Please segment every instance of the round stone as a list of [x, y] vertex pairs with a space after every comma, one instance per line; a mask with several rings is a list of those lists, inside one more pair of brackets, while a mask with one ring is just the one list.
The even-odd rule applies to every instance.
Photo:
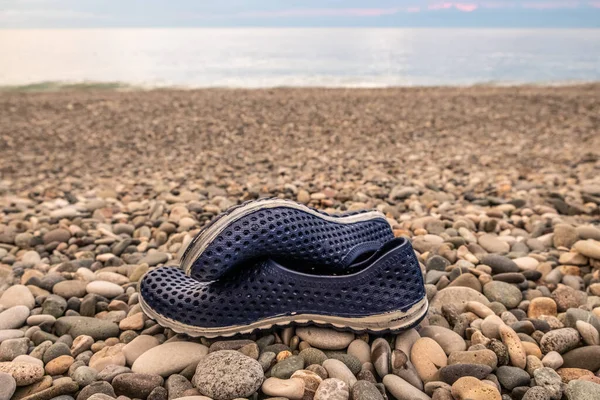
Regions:
[[509, 366], [502, 366], [497, 369], [496, 374], [497, 377], [502, 386], [508, 390], [511, 390], [519, 386], [529, 386], [530, 381], [530, 377], [528, 373], [520, 368]]
[[492, 302], [499, 302], [509, 309], [516, 308], [522, 300], [522, 293], [517, 287], [511, 284], [499, 281], [493, 281], [484, 285], [483, 290], [486, 297]]
[[271, 369], [271, 376], [281, 379], [289, 379], [293, 373], [304, 368], [304, 360], [300, 355], [288, 357], [274, 365]]
[[229, 400], [238, 397], [248, 397], [258, 390], [262, 383], [264, 378], [264, 374], [261, 366], [257, 361], [236, 351], [230, 350], [223, 350], [214, 352], [202, 357], [197, 366], [193, 381], [194, 386], [198, 389], [201, 394], [216, 400]]
[[299, 355], [303, 358], [305, 362], [305, 366], [316, 364], [320, 365], [328, 358], [323, 351], [315, 348], [310, 347], [300, 351]]

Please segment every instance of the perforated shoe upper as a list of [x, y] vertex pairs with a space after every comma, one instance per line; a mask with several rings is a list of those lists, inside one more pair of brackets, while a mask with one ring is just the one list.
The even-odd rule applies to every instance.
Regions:
[[[233, 267], [263, 258], [269, 258], [285, 263], [301, 263], [306, 266], [319, 266], [333, 272], [343, 270], [362, 254], [374, 251], [393, 238], [393, 232], [381, 213], [377, 217], [350, 223], [345, 223], [344, 215], [333, 218], [322, 212], [314, 213], [290, 207], [277, 207], [258, 210], [230, 223], [211, 241], [203, 252], [194, 260], [189, 269], [189, 274], [198, 281], [207, 282], [216, 280]], [[199, 245], [195, 243], [190, 246]]]
[[187, 325], [203, 327], [220, 327], [249, 324], [264, 319], [293, 314], [313, 314], [357, 318], [399, 310], [405, 310], [424, 298], [425, 294], [420, 268], [409, 242], [404, 239], [395, 239], [370, 260], [356, 266], [359, 270], [346, 275], [332, 276], [311, 275], [288, 269], [273, 261], [262, 261], [251, 267], [242, 268], [213, 283], [199, 283], [176, 268], [164, 267], [153, 270], [146, 275], [140, 285], [141, 296], [147, 305], [158, 314]]

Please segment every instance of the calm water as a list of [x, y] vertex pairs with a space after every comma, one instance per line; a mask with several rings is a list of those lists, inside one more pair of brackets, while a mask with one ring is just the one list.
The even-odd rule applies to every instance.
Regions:
[[124, 29], [70, 30], [0, 30], [0, 85], [22, 85], [45, 81], [81, 82], [86, 81], [118, 82], [152, 86], [172, 85], [198, 87], [221, 86], [251, 87], [288, 86], [359, 86], [456, 85], [483, 83], [540, 83], [600, 80], [600, 30], [477, 29], [347, 29]]

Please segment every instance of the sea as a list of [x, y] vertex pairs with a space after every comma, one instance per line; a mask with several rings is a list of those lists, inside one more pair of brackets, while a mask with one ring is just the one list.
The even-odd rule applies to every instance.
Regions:
[[9, 87], [61, 84], [108, 84], [153, 87], [186, 87], [193, 88], [216, 87], [363, 87], [546, 84], [567, 84], [600, 81], [600, 29], [517, 29], [341, 28], [172, 28], [140, 29], [0, 30], [0, 86]]

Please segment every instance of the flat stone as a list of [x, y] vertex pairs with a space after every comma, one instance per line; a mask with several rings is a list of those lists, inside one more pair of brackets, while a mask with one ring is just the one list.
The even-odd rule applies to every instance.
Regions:
[[152, 348], [157, 347], [160, 343], [156, 337], [147, 335], [140, 335], [127, 344], [123, 349], [123, 354], [125, 355], [127, 364], [131, 366], [137, 359], [141, 355]]
[[71, 235], [71, 234], [68, 230], [60, 228], [52, 230], [44, 234], [43, 238], [44, 244], [47, 244], [55, 242], [66, 242], [70, 239]]
[[294, 356], [293, 355], [279, 362], [272, 367], [270, 371], [272, 376], [276, 378], [283, 379], [289, 379], [293, 373], [304, 368], [304, 360], [300, 355]]
[[14, 393], [16, 389], [16, 383], [14, 378], [9, 374], [4, 372], [0, 372], [0, 400], [10, 400]]
[[313, 398], [320, 384], [322, 383], [323, 379], [321, 376], [314, 372], [309, 370], [304, 369], [295, 372], [291, 377], [291, 379], [298, 379], [304, 381], [304, 390], [301, 398]]
[[386, 339], [382, 338], [378, 338], [373, 341], [371, 348], [371, 361], [377, 373], [381, 378], [391, 372], [390, 371], [391, 348], [389, 344]]
[[496, 274], [514, 272], [520, 272], [520, 269], [517, 264], [507, 257], [500, 255], [492, 254], [483, 256], [481, 260], [481, 264], [487, 265], [491, 267], [494, 275]]
[[299, 355], [305, 360], [305, 366], [311, 365], [315, 364], [320, 365], [328, 358], [323, 351], [311, 347], [300, 351]]
[[372, 383], [367, 381], [361, 380], [354, 385], [351, 390], [351, 395], [353, 400], [384, 400], [383, 396], [377, 387]]
[[24, 332], [22, 330], [16, 329], [6, 329], [4, 330], [0, 330], [0, 343], [1, 343], [5, 340], [11, 339], [20, 338], [24, 336]]
[[96, 394], [100, 394], [104, 395], [109, 396], [114, 399], [116, 395], [113, 388], [110, 383], [102, 381], [98, 382], [94, 382], [81, 390], [76, 399], [77, 400], [85, 400], [92, 399], [92, 396]]
[[35, 364], [20, 362], [0, 362], [0, 372], [10, 374], [14, 379], [17, 386], [25, 386], [36, 382], [42, 379], [44, 375], [44, 368]]
[[369, 344], [363, 340], [355, 339], [350, 344], [347, 349], [347, 353], [356, 357], [361, 363], [370, 362], [371, 360], [371, 352]]
[[29, 316], [30, 312], [29, 307], [22, 305], [18, 305], [10, 308], [0, 313], [0, 331], [10, 329], [14, 329], [22, 327]]
[[169, 258], [168, 254], [160, 252], [151, 252], [153, 253], [149, 253], [141, 259], [139, 263], [141, 264], [143, 263], [147, 264], [152, 267], [158, 265], [158, 264], [162, 264], [167, 262]]
[[199, 343], [185, 342], [182, 341], [178, 342], [170, 342], [151, 348], [139, 356], [132, 365], [132, 371], [137, 373], [154, 374], [160, 375], [166, 377], [172, 374], [180, 372], [188, 366], [197, 364], [208, 352], [209, 348]]
[[506, 241], [500, 240], [497, 236], [489, 234], [484, 234], [478, 238], [478, 242], [481, 247], [487, 251], [491, 253], [499, 253], [501, 254], [510, 252], [510, 246]]
[[554, 226], [553, 244], [555, 248], [562, 247], [571, 248], [576, 241], [578, 240], [579, 236], [576, 229], [572, 226], [568, 224], [558, 224]]
[[522, 400], [551, 400], [551, 396], [549, 392], [544, 388], [540, 386], [534, 386], [527, 391], [523, 397]]
[[158, 375], [130, 373], [126, 374], [122, 374], [115, 377], [111, 382], [117, 396], [122, 395], [131, 398], [139, 398], [144, 399], [148, 397], [154, 388], [163, 384], [163, 378]]
[[339, 350], [347, 348], [354, 339], [355, 335], [350, 332], [344, 332], [331, 329], [310, 326], [308, 327], [298, 327], [296, 330], [296, 335], [300, 337], [301, 340], [305, 341], [312, 346], [324, 350]]
[[111, 299], [120, 295], [124, 293], [124, 289], [120, 286], [116, 284], [110, 282], [102, 281], [94, 281], [87, 284], [86, 289], [87, 293], [97, 294], [106, 298]]
[[576, 308], [580, 306], [585, 304], [587, 300], [587, 293], [577, 290], [565, 285], [559, 284], [557, 288], [552, 293], [552, 299], [556, 302], [558, 311], [560, 312], [564, 312], [571, 308]]
[[89, 362], [89, 366], [99, 372], [103, 370], [107, 365], [114, 365], [125, 366], [126, 362], [125, 356], [122, 351], [125, 345], [126, 344], [120, 343], [113, 346], [107, 346], [103, 348], [94, 354], [91, 358]]
[[475, 377], [479, 379], [483, 379], [492, 372], [492, 368], [486, 365], [480, 364], [455, 364], [453, 365], [449, 365], [444, 367], [439, 370], [439, 376], [440, 380], [450, 385], [451, 385], [455, 382], [462, 377], [467, 376], [471, 376]]
[[274, 377], [270, 377], [264, 381], [262, 385], [261, 390], [265, 395], [294, 400], [295, 399], [302, 399], [305, 391], [305, 383], [300, 379], [282, 379]]
[[35, 301], [34, 297], [31, 292], [26, 286], [22, 285], [15, 285], [8, 288], [0, 297], [0, 307], [7, 309], [12, 307], [21, 305], [26, 307], [31, 310], [35, 305]]
[[447, 357], [444, 351], [437, 342], [430, 338], [422, 337], [415, 342], [411, 349], [411, 353], [410, 358], [419, 376], [423, 382], [438, 380], [439, 374], [439, 369], [447, 365]]
[[224, 350], [211, 353], [201, 358], [199, 362], [192, 382], [201, 394], [209, 397], [215, 400], [229, 400], [238, 397], [248, 397], [258, 390], [262, 383], [264, 378], [264, 374], [261, 366], [257, 361], [236, 351], [228, 350]]
[[53, 293], [66, 299], [73, 297], [81, 298], [85, 296], [86, 292], [86, 287], [88, 283], [84, 281], [76, 280], [67, 280], [58, 283], [54, 285], [52, 289]]
[[589, 239], [587, 240], [581, 240], [575, 243], [573, 247], [576, 251], [585, 256], [593, 259], [600, 260], [600, 241]]
[[522, 300], [522, 293], [517, 287], [511, 284], [499, 281], [493, 281], [484, 285], [483, 290], [486, 297], [492, 302], [499, 302], [509, 309], [516, 308]]
[[529, 386], [530, 381], [530, 377], [528, 373], [520, 368], [509, 366], [502, 366], [497, 369], [496, 374], [497, 377], [502, 386], [503, 387], [508, 390], [512, 390], [516, 387], [521, 386]]
[[28, 351], [29, 347], [29, 338], [19, 338], [17, 339], [10, 339], [3, 341], [0, 345], [0, 361], [13, 361], [17, 357], [21, 355], [26, 355]]
[[552, 330], [544, 334], [540, 342], [540, 348], [544, 354], [551, 351], [555, 351], [562, 354], [576, 347], [580, 340], [578, 331], [572, 328], [562, 328], [560, 329]]
[[562, 365], [563, 368], [575, 368], [586, 369], [595, 372], [600, 370], [600, 345], [594, 345], [577, 348], [569, 351], [561, 355], [564, 361]]
[[74, 381], [77, 382], [81, 389], [86, 386], [97, 380], [98, 372], [94, 369], [87, 366], [81, 366], [74, 371], [71, 376]]
[[445, 327], [429, 325], [422, 328], [419, 333], [423, 337], [428, 337], [436, 341], [442, 348], [447, 355], [449, 355], [453, 352], [466, 350], [466, 343], [462, 337], [455, 332]]
[[505, 325], [501, 325], [499, 328], [499, 333], [503, 343], [507, 348], [511, 364], [514, 366], [524, 369], [526, 366], [526, 353], [524, 348], [519, 337], [513, 329]]
[[315, 393], [314, 400], [348, 400], [350, 390], [348, 386], [344, 381], [334, 378], [330, 378], [328, 379], [324, 379], [322, 383], [318, 387]]
[[492, 370], [496, 369], [498, 361], [497, 356], [493, 351], [486, 349], [481, 350], [459, 351], [455, 351], [450, 354], [448, 358], [448, 365], [461, 364], [481, 364], [489, 366]]
[[452, 397], [456, 400], [501, 400], [502, 398], [498, 389], [494, 386], [486, 384], [474, 377], [462, 377], [453, 384], [451, 390]]
[[438, 292], [431, 301], [430, 308], [441, 310], [443, 305], [452, 305], [457, 307], [459, 313], [463, 312], [467, 302], [472, 301], [480, 302], [486, 306], [490, 304], [487, 298], [482, 294], [472, 289], [464, 287], [446, 287]]
[[351, 390], [351, 388], [357, 381], [355, 376], [345, 364], [338, 360], [332, 359], [328, 359], [323, 362], [323, 366], [327, 371], [330, 378], [334, 378], [339, 379], [345, 382]]
[[95, 340], [104, 340], [111, 337], [118, 337], [120, 332], [118, 325], [110, 321], [97, 319], [92, 317], [70, 316], [60, 318], [55, 322], [55, 327], [57, 335], [61, 335], [68, 334], [72, 337], [76, 337], [82, 335], [86, 335], [91, 337]]
[[392, 395], [395, 399], [400, 400], [431, 400], [431, 398], [420, 390], [411, 385], [410, 383], [399, 377], [390, 373], [383, 378], [383, 383], [385, 387]]
[[566, 395], [568, 400], [595, 400], [600, 399], [600, 384], [598, 384], [581, 380], [572, 380], [568, 385], [566, 391]]
[[557, 316], [557, 307], [556, 303], [552, 298], [546, 297], [539, 297], [531, 300], [527, 312], [529, 318], [536, 319], [540, 317], [545, 315], [550, 316]]

